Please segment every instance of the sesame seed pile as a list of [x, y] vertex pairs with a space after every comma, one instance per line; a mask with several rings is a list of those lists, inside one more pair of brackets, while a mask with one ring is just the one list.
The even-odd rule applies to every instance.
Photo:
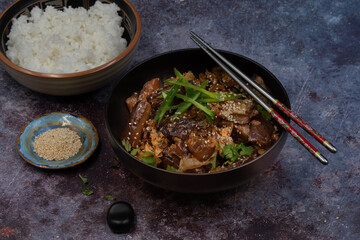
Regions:
[[79, 135], [73, 130], [67, 127], [59, 127], [45, 132], [35, 137], [33, 145], [34, 151], [36, 153], [41, 157], [47, 160], [53, 160], [57, 161], [66, 159], [74, 155], [79, 152], [80, 148], [82, 147], [82, 143]]

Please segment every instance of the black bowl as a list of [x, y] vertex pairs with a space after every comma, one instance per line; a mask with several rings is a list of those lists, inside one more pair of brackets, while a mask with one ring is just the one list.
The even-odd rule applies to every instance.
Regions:
[[[161, 188], [173, 191], [187, 193], [207, 193], [225, 190], [236, 187], [255, 176], [274, 163], [278, 155], [282, 149], [286, 140], [287, 133], [280, 128], [280, 136], [277, 142], [265, 153], [259, 157], [239, 167], [215, 173], [197, 174], [172, 172], [157, 168], [144, 163], [131, 155], [122, 147], [120, 140], [120, 136], [129, 116], [129, 112], [125, 103], [125, 99], [129, 97], [133, 92], [140, 90], [145, 82], [155, 77], [159, 77], [162, 80], [174, 76], [173, 70], [175, 66], [180, 72], [191, 71], [196, 75], [207, 70], [211, 70], [216, 64], [201, 49], [185, 49], [168, 52], [148, 59], [131, 70], [122, 78], [118, 82], [115, 86], [108, 101], [106, 111], [106, 128], [112, 146], [115, 152], [126, 168], [139, 177], [149, 183]], [[290, 107], [288, 96], [285, 90], [277, 78], [261, 65], [250, 59], [234, 53], [218, 50], [222, 54], [236, 66], [249, 76], [256, 74], [261, 76], [274, 96], [281, 101], [288, 107]], [[289, 121], [287, 117], [284, 118]]]

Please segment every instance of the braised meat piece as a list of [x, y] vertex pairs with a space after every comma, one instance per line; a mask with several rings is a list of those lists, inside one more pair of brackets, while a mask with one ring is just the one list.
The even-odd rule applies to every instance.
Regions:
[[250, 122], [250, 128], [248, 141], [253, 142], [262, 147], [270, 145], [272, 141], [272, 136], [274, 129], [274, 128], [271, 122], [261, 118], [257, 119], [255, 119]]
[[237, 141], [245, 143], [249, 142], [248, 141], [250, 131], [250, 127], [249, 124], [235, 124], [234, 129], [235, 130], [234, 133], [233, 133]]
[[234, 141], [232, 137], [232, 133], [235, 125], [236, 126], [237, 125], [232, 122], [223, 120], [218, 122], [214, 125], [216, 126], [212, 128], [212, 133], [211, 133], [216, 139], [219, 145], [222, 147], [228, 144], [234, 144]]
[[237, 124], [244, 124], [249, 123], [251, 118], [258, 114], [258, 112], [255, 108], [255, 104], [253, 100], [251, 99], [233, 99], [235, 100], [224, 101], [226, 102], [215, 103], [211, 104], [211, 109], [214, 111], [215, 115], [221, 118], [226, 120], [231, 121]]
[[195, 158], [202, 162], [207, 160], [211, 157], [216, 153], [217, 147], [217, 143], [216, 139], [208, 134], [208, 132], [204, 132], [197, 130], [195, 130], [190, 133], [189, 137], [186, 142], [187, 145], [189, 150]]
[[230, 75], [223, 71], [221, 75], [221, 83], [226, 86], [231, 87], [238, 86], [238, 84], [235, 80], [230, 77]]

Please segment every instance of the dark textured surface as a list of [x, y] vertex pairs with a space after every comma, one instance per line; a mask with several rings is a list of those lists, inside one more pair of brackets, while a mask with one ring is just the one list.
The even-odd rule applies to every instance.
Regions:
[[[335, 144], [340, 151], [333, 155], [311, 140], [330, 160], [329, 166], [322, 166], [293, 139], [289, 138], [276, 164], [261, 175], [241, 187], [225, 192], [206, 195], [186, 195], [169, 192], [150, 186], [132, 175], [122, 167], [115, 169], [109, 168], [114, 162], [114, 155], [105, 132], [104, 109], [111, 85], [93, 93], [74, 97], [52, 97], [33, 92], [19, 85], [0, 67], [0, 239], [235, 239], [360, 239], [360, 124], [359, 120], [360, 64], [360, 1], [355, 1], [270, 1], [198, 1], [182, 0], [154, 1], [132, 0], [143, 21], [143, 29], [139, 47], [132, 66], [149, 57], [170, 50], [196, 46], [189, 38], [189, 31], [193, 30], [217, 48], [233, 51], [252, 58], [265, 66], [277, 76], [288, 91], [293, 109], [321, 133]], [[18, 133], [26, 122], [39, 115], [53, 111], [70, 111], [84, 116], [91, 120], [99, 132], [101, 141], [99, 151], [87, 162], [75, 168], [59, 171], [48, 171], [36, 168], [23, 161], [16, 152], [15, 142]], [[136, 225], [131, 233], [119, 235], [112, 234], [106, 223], [106, 212], [112, 202], [104, 199], [109, 194], [132, 204], [136, 213]], [[93, 196], [84, 196], [79, 189], [82, 184], [78, 174], [85, 176], [89, 179], [88, 187], [94, 190]], [[4, 0], [0, 4], [1, 11], [12, 1]]]

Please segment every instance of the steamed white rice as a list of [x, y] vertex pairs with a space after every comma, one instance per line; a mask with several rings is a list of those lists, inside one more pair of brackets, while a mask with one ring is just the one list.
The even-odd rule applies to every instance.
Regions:
[[123, 52], [127, 45], [127, 41], [122, 37], [124, 29], [121, 25], [122, 18], [117, 13], [120, 9], [115, 3], [107, 4], [98, 1], [88, 10], [81, 8], [74, 8], [68, 7], [61, 11], [49, 6], [44, 11], [37, 7], [33, 8], [30, 17], [24, 15], [15, 20], [14, 18], [7, 45], [8, 49], [6, 53], [7, 57], [14, 63], [22, 67], [33, 71], [45, 73], [72, 73], [91, 69], [101, 65], [113, 59]]

